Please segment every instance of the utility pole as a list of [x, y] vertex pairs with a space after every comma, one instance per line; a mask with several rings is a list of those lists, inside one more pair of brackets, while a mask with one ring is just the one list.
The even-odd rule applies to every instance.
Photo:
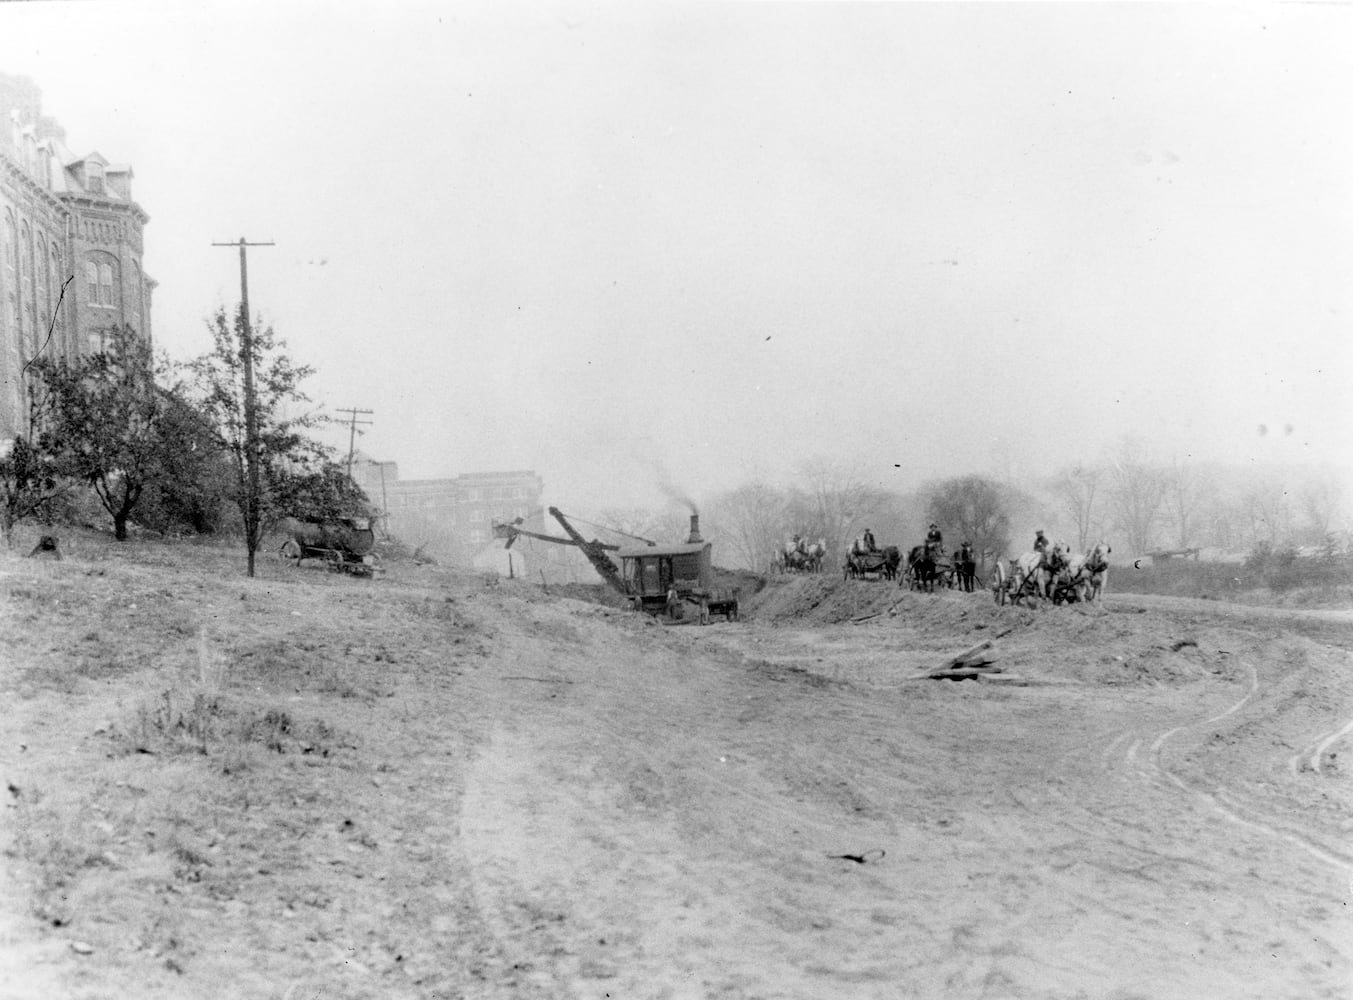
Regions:
[[247, 470], [247, 489], [245, 519], [247, 554], [247, 576], [254, 577], [255, 553], [259, 543], [260, 507], [259, 463], [256, 402], [254, 393], [253, 348], [247, 286], [246, 248], [250, 246], [275, 246], [273, 242], [249, 242], [243, 236], [236, 242], [224, 243], [214, 242], [212, 246], [238, 246], [240, 259], [242, 332], [240, 353], [243, 367], [244, 388], [245, 444]]
[[350, 414], [350, 445], [347, 463], [347, 475], [350, 480], [355, 449], [355, 437], [358, 425], [370, 426], [374, 424], [372, 420], [358, 420], [358, 414], [371, 415], [375, 412], [369, 409], [347, 408], [339, 408], [337, 412]]

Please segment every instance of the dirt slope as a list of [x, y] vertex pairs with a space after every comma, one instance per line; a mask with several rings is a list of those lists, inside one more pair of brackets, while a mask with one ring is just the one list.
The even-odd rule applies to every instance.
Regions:
[[[0, 767], [9, 784], [4, 842], [7, 894], [0, 996], [17, 997], [1114, 997], [1345, 997], [1353, 980], [1353, 792], [1341, 756], [1353, 734], [1352, 628], [1336, 619], [1275, 618], [1116, 597], [1101, 608], [998, 609], [986, 594], [911, 595], [881, 584], [815, 579], [780, 581], [748, 599], [744, 623], [666, 627], [613, 608], [443, 571], [399, 566], [375, 583], [269, 566], [259, 581], [239, 580], [227, 554], [146, 547], [85, 552], [63, 564], [0, 561], [0, 678], [9, 704]], [[1001, 663], [1030, 682], [1019, 688], [904, 679], [980, 638], [993, 638]]]

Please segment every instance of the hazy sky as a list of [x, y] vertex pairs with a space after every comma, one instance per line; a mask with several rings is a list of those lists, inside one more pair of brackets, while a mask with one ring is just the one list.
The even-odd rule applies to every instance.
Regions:
[[238, 255], [212, 241], [275, 240], [250, 254], [250, 303], [319, 374], [308, 388], [330, 410], [354, 406], [376, 411], [360, 446], [413, 478], [531, 467], [547, 480], [547, 501], [578, 509], [655, 501], [662, 473], [700, 500], [758, 474], [781, 483], [809, 456], [858, 460], [879, 485], [907, 490], [930, 476], [974, 471], [1050, 473], [1132, 433], [1170, 456], [1229, 461], [1342, 462], [1353, 425], [1353, 7], [1333, 5], [874, 4], [464, 5], [424, 3], [104, 4], [0, 4], [0, 70], [32, 76], [73, 149], [134, 165], [134, 195], [150, 214], [144, 263], [159, 284], [152, 316], [158, 344], [180, 358], [206, 350], [205, 315], [238, 299]]

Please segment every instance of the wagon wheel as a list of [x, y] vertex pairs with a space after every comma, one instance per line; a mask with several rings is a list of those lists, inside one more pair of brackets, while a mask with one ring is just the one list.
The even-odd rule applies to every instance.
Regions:
[[289, 539], [281, 545], [278, 554], [280, 559], [285, 563], [293, 567], [298, 566], [302, 556], [302, 550], [300, 544], [293, 539]]

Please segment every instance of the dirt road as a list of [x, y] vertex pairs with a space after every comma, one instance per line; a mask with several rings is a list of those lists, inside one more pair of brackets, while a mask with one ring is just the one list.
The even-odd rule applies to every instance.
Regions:
[[[895, 618], [861, 626], [787, 627], [783, 622], [641, 632], [618, 651], [588, 630], [576, 662], [552, 656], [555, 685], [513, 692], [486, 711], [498, 725], [468, 783], [462, 839], [483, 879], [482, 906], [505, 921], [495, 932], [537, 964], [541, 996], [1346, 996], [1353, 967], [1347, 774], [1329, 756], [1347, 730], [1348, 655], [1303, 640], [1265, 637], [1257, 642], [1202, 620], [1063, 610], [1006, 638], [1004, 655], [1031, 682], [1019, 688], [899, 680], [965, 640], [927, 600], [997, 629], [1011, 616], [957, 595], [917, 598]], [[1081, 627], [1112, 632], [1131, 619], [1116, 644], [1074, 640]], [[557, 918], [533, 932], [531, 900]]]
[[[380, 588], [319, 574], [221, 586], [185, 567], [108, 563], [101, 579], [7, 563], [5, 638], [33, 650], [5, 670], [15, 711], [0, 762], [14, 785], [47, 793], [25, 819], [35, 830], [64, 819], [66, 839], [103, 836], [112, 862], [75, 859], [54, 892], [51, 857], [10, 841], [9, 865], [30, 898], [0, 930], [27, 955], [0, 995], [22, 997], [25, 982], [59, 983], [55, 996], [211, 997], [307, 997], [1116, 997], [1347, 997], [1353, 987], [1353, 790], [1344, 760], [1353, 731], [1353, 627], [1335, 618], [1292, 620], [1114, 596], [1103, 608], [997, 609], [985, 595], [906, 595], [868, 583], [783, 580], [750, 599], [744, 623], [667, 627], [606, 607], [448, 574], [396, 572]], [[202, 621], [227, 672], [201, 754], [125, 736], [150, 691], [202, 668]], [[63, 687], [51, 681], [97, 610], [110, 649], [113, 600], [163, 603], [155, 620], [180, 622], [146, 657], [106, 676], [88, 667]], [[1027, 687], [905, 679], [984, 637]], [[107, 837], [55, 807], [62, 798], [75, 808], [97, 803]], [[282, 703], [290, 714], [263, 739], [256, 723]], [[50, 611], [57, 590], [80, 595], [75, 609]], [[37, 649], [55, 620], [76, 631]]]

